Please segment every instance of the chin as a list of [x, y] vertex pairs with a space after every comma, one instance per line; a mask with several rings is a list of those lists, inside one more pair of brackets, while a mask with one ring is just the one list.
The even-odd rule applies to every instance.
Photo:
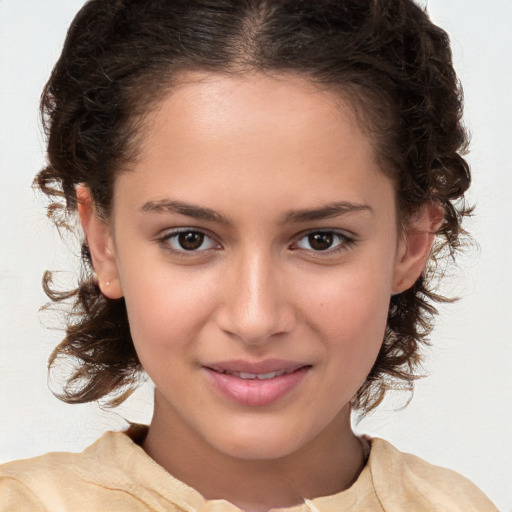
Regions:
[[280, 443], [275, 443], [268, 439], [260, 439], [257, 443], [251, 442], [242, 443], [232, 442], [227, 446], [223, 446], [223, 452], [233, 458], [256, 461], [257, 460], [269, 460], [283, 458], [297, 451], [300, 446], [287, 446]]
[[273, 429], [266, 428], [262, 428], [255, 422], [248, 427], [226, 430], [221, 438], [218, 437], [210, 442], [217, 450], [226, 454], [233, 458], [249, 460], [266, 460], [283, 458], [296, 452], [308, 441], [303, 438], [304, 433], [298, 431], [297, 427], [279, 431], [277, 427]]

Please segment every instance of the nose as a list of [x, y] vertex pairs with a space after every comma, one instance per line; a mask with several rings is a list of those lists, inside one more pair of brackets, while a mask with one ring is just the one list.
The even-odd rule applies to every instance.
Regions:
[[223, 283], [224, 292], [222, 304], [218, 311], [217, 319], [219, 328], [229, 335], [249, 345], [260, 345], [270, 340], [291, 332], [296, 324], [296, 316], [291, 299], [288, 295], [285, 275], [279, 265], [267, 254], [258, 254], [252, 251], [252, 254], [241, 255], [234, 264], [230, 265], [228, 273], [224, 276]]

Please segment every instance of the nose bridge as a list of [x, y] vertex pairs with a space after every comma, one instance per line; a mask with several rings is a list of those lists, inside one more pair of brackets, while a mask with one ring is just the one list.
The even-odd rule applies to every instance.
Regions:
[[287, 300], [285, 290], [281, 285], [280, 272], [280, 266], [270, 251], [266, 251], [259, 247], [248, 248], [239, 253], [231, 268], [232, 274], [227, 276], [231, 284], [223, 307], [221, 328], [245, 342], [251, 344], [263, 342], [273, 335], [286, 333], [292, 328], [294, 317], [291, 305]]

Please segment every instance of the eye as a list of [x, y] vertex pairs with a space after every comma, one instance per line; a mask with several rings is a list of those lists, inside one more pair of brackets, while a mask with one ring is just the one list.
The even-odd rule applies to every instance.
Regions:
[[160, 241], [167, 247], [176, 252], [199, 252], [221, 247], [215, 241], [204, 232], [192, 229], [183, 229], [167, 233]]
[[344, 248], [352, 242], [350, 238], [338, 232], [332, 231], [317, 231], [313, 232], [309, 232], [296, 243], [296, 247], [298, 248], [316, 252], [335, 252]]

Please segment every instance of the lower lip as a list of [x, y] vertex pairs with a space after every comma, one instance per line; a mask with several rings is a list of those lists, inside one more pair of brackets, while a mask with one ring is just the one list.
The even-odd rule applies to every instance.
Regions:
[[269, 405], [279, 400], [291, 392], [296, 388], [306, 375], [311, 367], [305, 366], [291, 373], [264, 380], [252, 379], [243, 379], [233, 375], [216, 372], [208, 368], [205, 368], [208, 377], [218, 391], [227, 398], [232, 401], [242, 405], [257, 407]]

